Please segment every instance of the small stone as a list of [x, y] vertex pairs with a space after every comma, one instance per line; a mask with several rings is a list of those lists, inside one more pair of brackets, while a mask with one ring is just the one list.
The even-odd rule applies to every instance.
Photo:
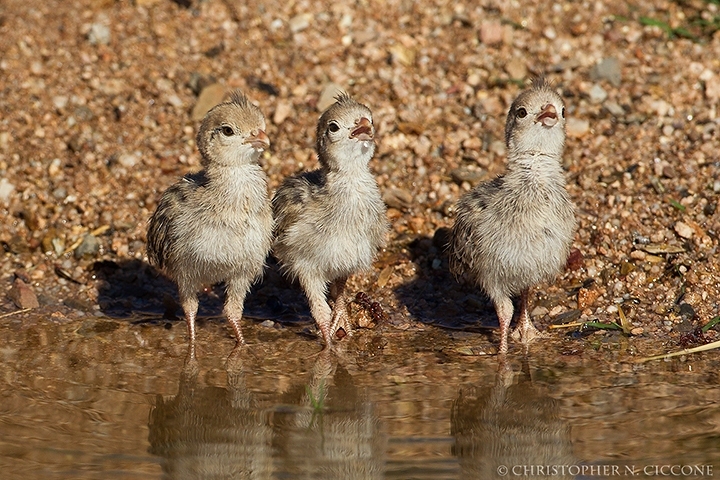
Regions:
[[631, 328], [630, 334], [634, 336], [640, 335], [644, 333], [644, 328], [642, 327], [636, 327], [632, 329]]
[[9, 299], [13, 301], [17, 307], [21, 309], [38, 308], [39, 304], [37, 297], [32, 288], [19, 278], [16, 278], [13, 283], [12, 287], [8, 293]]
[[416, 140], [413, 145], [413, 150], [415, 154], [419, 157], [424, 157], [428, 155], [433, 144], [431, 140], [425, 135], [420, 135]]
[[634, 271], [637, 267], [633, 264], [629, 262], [625, 261], [622, 261], [620, 267], [620, 273], [623, 277]]
[[590, 101], [595, 104], [601, 104], [607, 99], [608, 95], [606, 91], [598, 84], [594, 84], [591, 88], [589, 92]]
[[681, 237], [686, 239], [690, 239], [693, 237], [694, 231], [690, 226], [683, 222], [677, 221], [674, 227], [675, 232]]
[[65, 95], [58, 95], [53, 97], [52, 102], [54, 107], [58, 110], [62, 110], [67, 106], [69, 99], [69, 97]]
[[389, 46], [389, 52], [392, 58], [401, 64], [405, 66], [412, 66], [415, 61], [415, 51], [399, 43]]
[[720, 99], [720, 77], [717, 75], [713, 75], [705, 81], [705, 95], [707, 99], [714, 102]]
[[578, 291], [578, 309], [583, 310], [593, 305], [600, 295], [601, 291], [596, 288], [580, 288]]
[[106, 45], [110, 43], [111, 34], [108, 26], [98, 23], [92, 24], [88, 33], [88, 41], [93, 45]]
[[120, 155], [118, 159], [118, 163], [124, 167], [129, 168], [133, 168], [138, 164], [140, 159], [138, 154], [134, 153], [125, 153]]
[[172, 93], [168, 95], [167, 95], [166, 99], [168, 104], [172, 105], [173, 107], [180, 108], [184, 105], [182, 99], [176, 94]]
[[674, 112], [672, 105], [666, 101], [661, 99], [650, 101], [650, 107], [656, 112], [659, 117], [665, 117]]
[[499, 44], [503, 42], [504, 35], [503, 28], [502, 24], [498, 21], [483, 21], [480, 27], [480, 41], [486, 45], [494, 45]]
[[543, 306], [538, 305], [530, 313], [531, 317], [536, 318], [543, 317], [549, 313], [549, 309]]
[[312, 15], [308, 13], [300, 14], [295, 16], [289, 20], [289, 27], [292, 33], [297, 33], [308, 28], [312, 19]]
[[268, 319], [268, 320], [263, 321], [260, 325], [260, 326], [268, 328], [274, 328], [275, 326], [275, 322], [272, 322], [274, 321]]
[[83, 238], [82, 243], [78, 246], [74, 252], [75, 258], [81, 258], [87, 256], [93, 256], [97, 254], [100, 247], [100, 243], [98, 239], [93, 235], [89, 233]]
[[630, 253], [630, 257], [633, 259], [642, 261], [646, 259], [647, 253], [641, 250], [634, 250]]
[[476, 169], [462, 168], [463, 167], [454, 169], [450, 172], [451, 177], [455, 183], [460, 184], [464, 182], [468, 182], [472, 186], [479, 184], [486, 176], [486, 174], [479, 170]]
[[279, 101], [276, 107], [275, 111], [273, 115], [273, 124], [279, 125], [285, 121], [289, 117], [292, 112], [292, 104], [286, 101]]
[[566, 262], [566, 269], [572, 271], [578, 270], [584, 266], [584, 257], [582, 253], [579, 249], [575, 248], [571, 250]]
[[625, 110], [617, 102], [611, 101], [606, 101], [603, 105], [607, 111], [611, 114], [616, 117], [620, 117], [625, 115]]
[[5, 177], [0, 180], [0, 202], [4, 203], [8, 203], [10, 197], [12, 193], [15, 189], [15, 186], [9, 182]]
[[524, 79], [527, 74], [527, 69], [526, 65], [524, 61], [517, 57], [513, 57], [513, 59], [509, 61], [505, 67], [505, 71], [507, 72], [511, 79]]
[[405, 210], [412, 206], [414, 199], [413, 195], [408, 191], [404, 189], [396, 187], [390, 187], [383, 193], [383, 200], [388, 207], [400, 210]]
[[325, 85], [316, 105], [319, 112], [323, 112], [329, 107], [335, 103], [337, 96], [343, 92], [342, 86], [334, 83], [329, 83]]
[[202, 120], [209, 110], [222, 102], [225, 96], [226, 90], [224, 86], [218, 83], [214, 83], [204, 88], [200, 94], [192, 112], [192, 118], [194, 121], [198, 121]]
[[552, 40], [556, 39], [557, 38], [557, 34], [555, 30], [551, 27], [548, 27], [543, 30], [543, 34], [547, 39]]
[[588, 119], [580, 119], [572, 117], [566, 122], [567, 135], [570, 137], [579, 138], [583, 137], [589, 133], [590, 127]]
[[621, 83], [621, 69], [619, 59], [612, 57], [604, 59], [593, 67], [590, 72], [590, 77], [593, 81], [606, 80], [610, 82], [613, 86], [618, 87]]
[[473, 150], [478, 151], [482, 149], [483, 143], [481, 138], [474, 136], [462, 141], [463, 148], [467, 150]]
[[379, 288], [383, 288], [387, 283], [389, 280], [391, 276], [393, 271], [393, 267], [389, 265], [388, 265], [381, 271], [378, 277], [378, 279], [376, 283]]

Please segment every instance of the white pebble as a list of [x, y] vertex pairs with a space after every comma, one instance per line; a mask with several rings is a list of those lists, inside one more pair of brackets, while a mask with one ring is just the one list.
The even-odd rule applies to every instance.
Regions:
[[15, 189], [15, 187], [13, 184], [9, 183], [7, 179], [3, 178], [0, 181], [0, 202], [7, 203], [12, 193]]
[[674, 229], [677, 234], [683, 238], [689, 239], [692, 238], [694, 232], [692, 228], [688, 225], [683, 222], [679, 221], [675, 223]]

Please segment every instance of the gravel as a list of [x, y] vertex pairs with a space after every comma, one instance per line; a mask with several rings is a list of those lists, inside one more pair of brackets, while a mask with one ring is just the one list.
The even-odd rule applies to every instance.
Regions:
[[[126, 262], [145, 259], [146, 224], [163, 190], [185, 173], [200, 169], [194, 138], [199, 118], [231, 88], [241, 88], [265, 111], [272, 147], [262, 160], [274, 190], [286, 176], [316, 166], [313, 129], [330, 92], [342, 87], [373, 110], [379, 148], [371, 166], [390, 206], [391, 236], [373, 271], [354, 277], [351, 288], [366, 291], [383, 305], [392, 325], [403, 329], [423, 322], [468, 328], [478, 319], [493, 325], [494, 317], [479, 293], [449, 277], [441, 239], [453, 220], [453, 204], [465, 190], [504, 171], [503, 125], [509, 104], [531, 77], [546, 75], [566, 99], [569, 133], [565, 157], [569, 193], [577, 205], [576, 264], [552, 285], [541, 285], [533, 299], [536, 323], [544, 327], [560, 314], [579, 308], [581, 321], [618, 321], [618, 306], [641, 336], [662, 342], [679, 337], [680, 304], [691, 305], [697, 326], [720, 314], [719, 104], [720, 98], [720, 33], [695, 30], [696, 40], [641, 22], [642, 18], [659, 19], [672, 28], [688, 26], [693, 18], [716, 18], [719, 8], [711, 2], [647, 2], [631, 6], [603, 0], [592, 2], [430, 2], [292, 2], [178, 1], [162, 0], [53, 2], [6, 0], [0, 14], [0, 71], [4, 86], [0, 91], [0, 238], [5, 252], [0, 264], [6, 293], [10, 295], [17, 270], [25, 272], [35, 292], [52, 299], [80, 298], [92, 306], [98, 295], [91, 268], [97, 261]], [[99, 230], [96, 246], [87, 247], [88, 233]], [[0, 312], [17, 308], [6, 295]], [[651, 253], [636, 238], [647, 238], [656, 247]], [[589, 282], [580, 300], [577, 288]]]

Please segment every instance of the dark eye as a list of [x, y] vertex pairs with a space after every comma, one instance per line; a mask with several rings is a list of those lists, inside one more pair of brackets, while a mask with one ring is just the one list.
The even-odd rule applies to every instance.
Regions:
[[523, 118], [527, 116], [527, 111], [526, 109], [521, 107], [516, 112], [516, 116], [519, 118]]
[[565, 118], [565, 108], [563, 108], [561, 112], [562, 117]]
[[226, 125], [226, 126], [221, 127], [221, 129], [222, 133], [226, 136], [231, 136], [235, 133], [232, 127]]
[[338, 131], [340, 128], [340, 126], [335, 122], [331, 122], [328, 127], [328, 131], [333, 132], [333, 133]]

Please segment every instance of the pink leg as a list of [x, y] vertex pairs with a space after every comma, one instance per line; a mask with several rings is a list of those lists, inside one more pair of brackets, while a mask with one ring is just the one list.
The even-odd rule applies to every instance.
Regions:
[[345, 289], [347, 281], [347, 277], [343, 277], [336, 280], [330, 285], [330, 296], [334, 303], [332, 311], [332, 319], [331, 334], [334, 334], [339, 328], [343, 328], [346, 334], [350, 334], [351, 327], [349, 321], [347, 313], [347, 305], [345, 293]]
[[512, 335], [514, 340], [518, 340], [526, 346], [535, 339], [541, 337], [542, 335], [533, 324], [528, 313], [528, 309], [529, 289], [525, 289], [521, 294], [520, 301], [520, 312], [518, 326]]
[[304, 277], [300, 277], [299, 280], [303, 289], [306, 294], [312, 315], [317, 324], [325, 343], [328, 347], [332, 345], [332, 312], [326, 300], [327, 292], [327, 287], [324, 280]]
[[235, 278], [227, 281], [226, 294], [226, 298], [224, 312], [233, 329], [236, 340], [236, 349], [245, 344], [240, 322], [242, 318], [245, 298], [251, 284], [251, 280], [244, 278]]
[[498, 300], [494, 301], [497, 315], [499, 320], [500, 330], [500, 344], [498, 353], [502, 355], [506, 354], [508, 351], [508, 338], [510, 326], [513, 315], [513, 306], [512, 301], [509, 297], [505, 297]]
[[180, 297], [181, 305], [185, 314], [189, 340], [188, 355], [188, 360], [195, 360], [196, 330], [195, 322], [199, 303], [196, 292], [180, 291]]

